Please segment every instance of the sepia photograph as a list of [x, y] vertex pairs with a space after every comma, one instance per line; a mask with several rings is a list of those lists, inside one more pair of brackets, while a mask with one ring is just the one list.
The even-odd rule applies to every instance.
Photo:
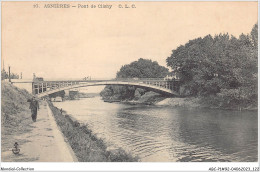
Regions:
[[[156, 170], [161, 167], [152, 169], [142, 168], [147, 163], [154, 165], [163, 165], [162, 162], [173, 165], [171, 171], [193, 171], [192, 166], [185, 167], [185, 163], [198, 162], [193, 165], [207, 164], [207, 167], [197, 167], [206, 171], [259, 171], [258, 142], [258, 1], [252, 1], [137, 1], [1, 1], [1, 164], [1, 171], [27, 171], [48, 170], [51, 166], [58, 165], [54, 170], [61, 171], [65, 170], [84, 171], [96, 169], [103, 171], [114, 169], [120, 166], [119, 170], [135, 170], [133, 166], [139, 170]], [[241, 163], [255, 163], [246, 166]], [[227, 162], [236, 164], [220, 165]], [[221, 163], [216, 166], [209, 163]], [[107, 164], [112, 169], [106, 169]], [[14, 165], [21, 162], [26, 164]]]

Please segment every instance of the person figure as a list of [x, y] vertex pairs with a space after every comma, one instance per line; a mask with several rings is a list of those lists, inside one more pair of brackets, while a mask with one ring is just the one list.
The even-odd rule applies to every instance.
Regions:
[[18, 146], [20, 145], [16, 142], [15, 141], [14, 148], [13, 147], [12, 151], [14, 154], [19, 154], [20, 150]]
[[39, 104], [37, 100], [36, 101], [35, 96], [33, 96], [32, 100], [30, 102], [30, 107], [29, 107], [31, 110], [31, 114], [33, 115], [31, 115], [33, 122], [36, 122], [37, 116], [37, 110], [41, 109], [39, 108]]

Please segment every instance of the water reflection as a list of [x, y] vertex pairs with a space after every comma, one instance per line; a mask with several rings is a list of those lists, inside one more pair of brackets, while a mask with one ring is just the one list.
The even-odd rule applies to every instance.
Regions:
[[257, 161], [257, 112], [242, 112], [219, 110], [193, 110], [168, 107], [149, 106], [141, 105], [135, 106], [131, 105], [108, 103], [102, 102], [99, 97], [74, 101], [60, 102], [54, 103], [57, 107], [62, 108], [71, 114], [77, 119], [88, 124], [98, 136], [104, 138], [113, 147], [121, 147], [140, 157], [142, 161], [235, 161]]
[[[239, 112], [235, 111], [211, 110], [185, 110], [181, 109], [183, 110], [179, 110], [180, 129], [180, 135], [181, 141], [197, 147], [198, 149], [195, 153], [197, 158], [206, 153], [208, 153], [207, 160], [212, 161], [257, 161], [257, 157], [256, 153], [258, 148], [257, 145], [257, 115], [253, 112]], [[194, 155], [192, 154], [183, 157], [180, 161], [194, 161]], [[201, 160], [196, 158], [195, 160]]]

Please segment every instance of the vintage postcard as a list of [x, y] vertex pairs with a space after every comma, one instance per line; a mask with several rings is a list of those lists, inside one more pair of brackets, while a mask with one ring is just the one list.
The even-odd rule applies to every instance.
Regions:
[[[77, 1], [1, 1], [1, 171], [36, 171], [40, 170], [75, 171], [138, 170], [187, 171], [259, 171], [258, 140], [258, 1], [227, 2], [223, 1], [166, 1], [162, 2], [156, 1]], [[168, 162], [167, 166], [160, 162]]]

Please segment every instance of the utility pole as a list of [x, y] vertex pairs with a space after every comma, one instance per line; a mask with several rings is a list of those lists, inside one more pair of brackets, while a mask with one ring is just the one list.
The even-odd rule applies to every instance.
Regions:
[[8, 70], [9, 82], [11, 82], [10, 67], [9, 65]]

